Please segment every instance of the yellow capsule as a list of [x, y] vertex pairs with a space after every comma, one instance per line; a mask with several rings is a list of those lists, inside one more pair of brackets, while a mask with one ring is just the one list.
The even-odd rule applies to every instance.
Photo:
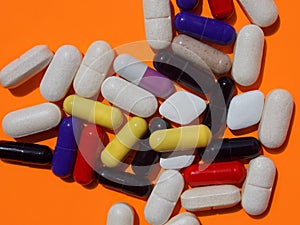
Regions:
[[63, 107], [65, 112], [74, 116], [99, 125], [111, 129], [116, 129], [122, 124], [123, 120], [123, 116], [120, 110], [114, 107], [104, 104], [100, 102], [89, 99], [84, 98], [77, 95], [70, 95], [64, 100]]
[[176, 150], [193, 149], [193, 148], [206, 147], [209, 143], [211, 139], [212, 135], [210, 130], [207, 126], [203, 125], [195, 125], [191, 126], [187, 126], [176, 128], [160, 130], [153, 132], [150, 136], [149, 142], [152, 149], [159, 152], [163, 152]]
[[135, 143], [146, 133], [147, 129], [148, 128], [147, 123], [144, 119], [138, 117], [134, 117], [128, 121], [122, 129], [118, 132], [114, 138], [106, 147], [102, 152], [101, 155], [101, 160], [103, 164], [109, 167], [113, 167], [117, 166], [119, 162], [123, 160], [129, 152]]

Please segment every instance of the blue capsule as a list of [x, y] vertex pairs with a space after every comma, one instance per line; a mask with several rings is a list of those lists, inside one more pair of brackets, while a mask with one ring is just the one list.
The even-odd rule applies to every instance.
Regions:
[[198, 3], [198, 0], [176, 0], [176, 3], [179, 8], [186, 11], [193, 10], [191, 9], [195, 8]]
[[59, 177], [66, 177], [72, 174], [76, 158], [77, 152], [77, 141], [79, 137], [81, 130], [81, 122], [76, 118], [71, 116], [64, 119], [61, 123], [59, 129], [57, 141], [53, 156], [52, 163], [52, 170], [55, 175]]
[[189, 12], [180, 12], [175, 16], [174, 23], [175, 28], [180, 32], [193, 37], [203, 40], [211, 42], [222, 45], [226, 45], [230, 44], [234, 41], [236, 37], [236, 33], [234, 28], [230, 25], [218, 20], [200, 16]]

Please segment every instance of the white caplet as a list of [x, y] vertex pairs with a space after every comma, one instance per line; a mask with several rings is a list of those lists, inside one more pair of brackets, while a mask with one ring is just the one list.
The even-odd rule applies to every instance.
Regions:
[[163, 225], [200, 225], [200, 223], [196, 216], [193, 214], [188, 212], [184, 212], [177, 215], [172, 218], [165, 224]]
[[133, 225], [134, 223], [134, 214], [132, 209], [127, 203], [119, 202], [111, 206], [108, 213], [106, 225]]
[[194, 151], [195, 150], [186, 150], [184, 151], [178, 151], [166, 152], [162, 153], [161, 157], [160, 158], [160, 166], [164, 169], [171, 169], [178, 170], [187, 167], [192, 164], [195, 158]]

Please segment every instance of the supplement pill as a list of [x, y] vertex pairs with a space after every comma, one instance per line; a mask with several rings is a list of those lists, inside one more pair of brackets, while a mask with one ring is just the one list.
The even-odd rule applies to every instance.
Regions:
[[134, 223], [134, 213], [132, 209], [127, 203], [119, 202], [111, 206], [111, 207], [109, 210], [107, 218], [106, 225], [117, 225], [115, 224], [122, 225], [133, 225]]
[[200, 225], [200, 223], [196, 216], [194, 214], [187, 212], [183, 212], [179, 214], [170, 219], [165, 225]]
[[209, 6], [212, 14], [214, 18], [222, 20], [223, 19], [225, 19], [229, 17], [233, 14], [234, 11], [234, 7], [233, 0], [208, 0]]
[[185, 11], [189, 11], [195, 8], [198, 3], [199, 0], [176, 0], [176, 3], [179, 8]]

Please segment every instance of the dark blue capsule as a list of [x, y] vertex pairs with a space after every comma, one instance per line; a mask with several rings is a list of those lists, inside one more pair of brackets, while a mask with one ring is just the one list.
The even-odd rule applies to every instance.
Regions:
[[189, 11], [196, 7], [196, 4], [197, 6], [199, 0], [176, 0], [176, 3], [179, 8], [185, 11]]
[[236, 37], [236, 33], [234, 28], [230, 25], [218, 20], [200, 16], [189, 12], [180, 12], [175, 16], [174, 23], [175, 28], [180, 32], [193, 37], [203, 40], [211, 42], [222, 45], [226, 45], [230, 44], [234, 41]]
[[59, 177], [66, 177], [72, 174], [76, 158], [77, 152], [77, 141], [79, 137], [81, 130], [81, 122], [76, 118], [71, 116], [66, 118], [62, 121], [60, 125], [59, 130], [57, 141], [53, 156], [52, 163], [52, 170], [55, 175]]

